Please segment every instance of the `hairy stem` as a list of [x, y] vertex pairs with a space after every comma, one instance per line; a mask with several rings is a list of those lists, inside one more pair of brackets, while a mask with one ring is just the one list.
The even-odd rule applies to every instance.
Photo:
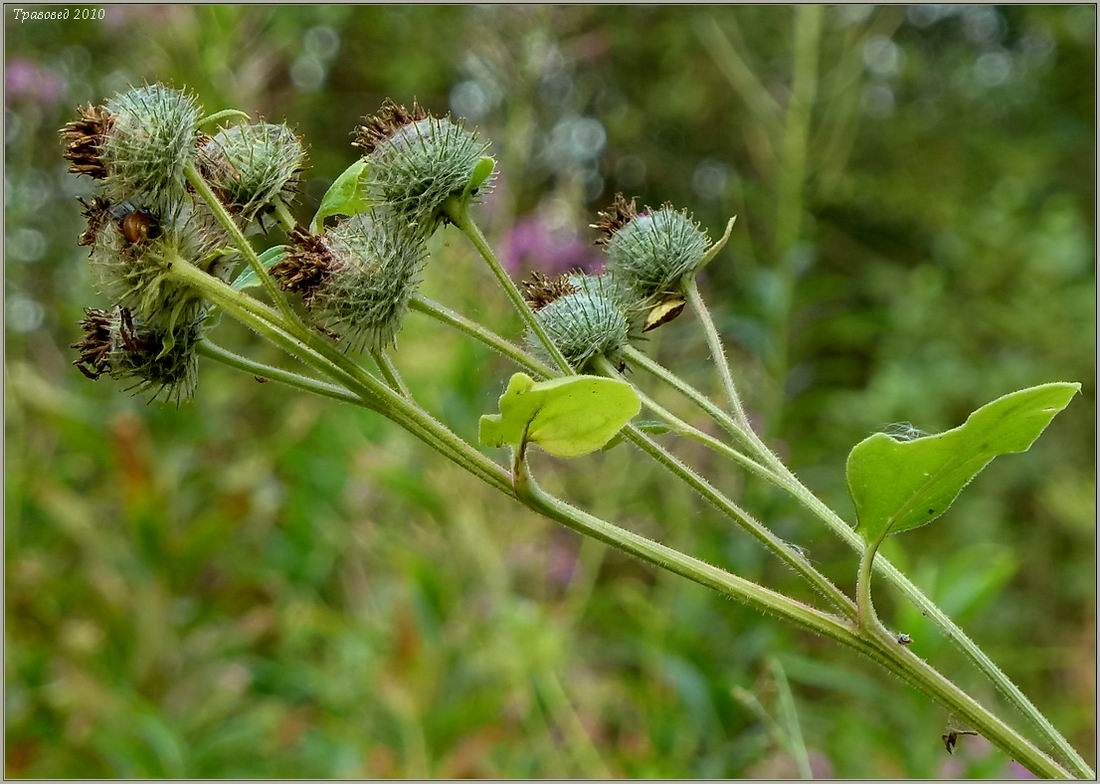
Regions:
[[536, 317], [514, 282], [501, 264], [488, 244], [476, 223], [470, 217], [467, 205], [463, 202], [451, 202], [447, 205], [447, 213], [452, 222], [459, 228], [477, 250], [488, 265], [526, 326], [535, 334], [551, 358], [564, 374], [571, 374], [573, 369]]
[[263, 266], [256, 251], [198, 170], [192, 161], [185, 165], [184, 174], [196, 193], [209, 208], [217, 220], [231, 237], [234, 243], [263, 285], [273, 303], [291, 320], [296, 321], [297, 317], [279, 288]]
[[555, 376], [556, 372], [514, 344], [491, 330], [445, 306], [419, 294], [415, 294], [410, 301], [410, 309], [428, 316], [480, 342], [514, 362], [521, 367], [539, 377], [548, 378]]
[[[1006, 726], [926, 664], [895, 644], [892, 648], [883, 641], [865, 638], [866, 632], [840, 618], [808, 607], [800, 602], [733, 575], [575, 509], [545, 493], [522, 496], [523, 475], [515, 472], [511, 480], [503, 469], [414, 404], [365, 372], [350, 375], [325, 357], [320, 357], [308, 347], [301, 351], [301, 337], [271, 309], [244, 307], [237, 298], [251, 299], [181, 259], [171, 266], [173, 276], [188, 282], [232, 316], [277, 344], [299, 355], [364, 399], [377, 396], [381, 412], [443, 455], [506, 494], [520, 497], [527, 505], [586, 534], [668, 570], [715, 589], [765, 611], [773, 613], [855, 648], [913, 683], [960, 716], [1039, 775], [1057, 776], [1065, 773]], [[267, 312], [267, 318], [257, 315], [256, 310]]]
[[720, 377], [726, 395], [736, 421], [747, 430], [751, 430], [748, 420], [734, 382], [721, 340], [710, 314], [699, 292], [695, 276], [688, 276], [684, 281], [684, 291], [687, 301], [695, 312], [704, 333], [712, 358]]
[[200, 119], [196, 124], [199, 127], [204, 127], [221, 121], [230, 118], [235, 117], [249, 122], [251, 119], [249, 115], [243, 111], [236, 109], [225, 109], [209, 114]]
[[370, 352], [372, 357], [378, 366], [383, 377], [390, 388], [404, 397], [411, 400], [412, 396], [399, 371], [389, 355], [383, 349], [377, 349]]
[[337, 400], [371, 408], [370, 404], [358, 396], [351, 393], [342, 387], [317, 380], [280, 368], [268, 365], [242, 356], [215, 343], [208, 338], [205, 338], [196, 345], [196, 352], [200, 355], [247, 373], [258, 379], [277, 381], [295, 388]]
[[530, 474], [521, 449], [513, 456], [514, 493], [531, 507], [581, 533], [606, 542], [651, 563], [744, 602], [766, 613], [772, 613], [856, 649], [895, 673], [978, 730], [988, 739], [1037, 775], [1052, 778], [1068, 778], [1068, 774], [1029, 742], [929, 665], [892, 639], [868, 634], [832, 615], [820, 612], [788, 597], [736, 576], [588, 514], [542, 491]]
[[[651, 456], [722, 512], [728, 516], [802, 577], [817, 591], [850, 618], [856, 617], [855, 605], [839, 588], [808, 562], [802, 554], [778, 537], [769, 529], [757, 521], [743, 509], [718, 491], [705, 479], [642, 432], [633, 427], [625, 429], [625, 437]], [[610, 361], [601, 356], [595, 360], [597, 370], [610, 377], [622, 379], [621, 375]]]
[[[1094, 778], [1093, 770], [1058, 730], [981, 648], [942, 610], [918, 587], [883, 555], [870, 560], [870, 568], [898, 590], [955, 644], [1021, 714], [1026, 717], [1069, 765], [1077, 777]], [[645, 370], [679, 391], [714, 419], [717, 424], [743, 443], [756, 444], [755, 454], [770, 469], [770, 473], [757, 475], [776, 484], [826, 525], [828, 529], [861, 556], [865, 553], [865, 544], [853, 527], [822, 501], [793, 474], [751, 429], [747, 430], [699, 391], [639, 351], [631, 347], [625, 353], [627, 359], [635, 366]]]
[[235, 290], [183, 260], [177, 260], [171, 267], [173, 276], [190, 285], [232, 317], [300, 360], [327, 375], [356, 395], [367, 405], [411, 432], [444, 456], [462, 466], [497, 489], [508, 491], [510, 481], [506, 472], [486, 456], [471, 447], [463, 440], [424, 411], [360, 368], [358, 373], [348, 373], [346, 369], [315, 351], [309, 344], [318, 336], [296, 334], [300, 326], [285, 323], [276, 312], [244, 294]]

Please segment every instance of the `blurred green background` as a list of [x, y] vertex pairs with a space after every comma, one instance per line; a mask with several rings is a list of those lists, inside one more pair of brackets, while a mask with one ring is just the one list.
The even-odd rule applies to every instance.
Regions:
[[[203, 364], [197, 399], [177, 409], [130, 398], [107, 379], [91, 384], [70, 366], [82, 306], [103, 305], [87, 275], [78, 202], [93, 186], [66, 174], [56, 133], [81, 102], [96, 102], [135, 82], [163, 80], [195, 90], [209, 111], [232, 105], [297, 128], [309, 141], [311, 166], [296, 213], [307, 219], [330, 180], [354, 159], [348, 132], [386, 96], [465, 116], [492, 139], [502, 177], [479, 215], [515, 273], [600, 264], [587, 225], [617, 190], [689, 207], [715, 237], [729, 214], [740, 216], [731, 244], [704, 282], [754, 418], [814, 490], [850, 518], [843, 468], [848, 448], [872, 431], [904, 421], [930, 432], [955, 426], [975, 407], [1013, 389], [1052, 380], [1081, 380], [1085, 390], [1028, 455], [1002, 459], [978, 479], [942, 522], [892, 541], [885, 551], [964, 626], [1095, 763], [1094, 7], [413, 7], [107, 6], [104, 21], [6, 22], [6, 474], [5, 579], [6, 773], [10, 776], [793, 776], [801, 743], [816, 776], [1015, 776], [1023, 773], [981, 739], [965, 737], [952, 757], [939, 739], [954, 718], [858, 656], [576, 537], [509, 502], [377, 417]], [[588, 509], [753, 579], [804, 597], [803, 586], [731, 525], [637, 454], [623, 447], [575, 463], [540, 461], [545, 482]], [[512, 371], [502, 359], [410, 315], [395, 358], [421, 401], [468, 438]], [[856, 558], [791, 503], [694, 448], [674, 446], [849, 589]], [[515, 336], [519, 325], [486, 272], [452, 228], [437, 235], [426, 292]], [[1004, 706], [992, 689], [918, 614], [882, 587], [879, 612], [915, 638], [914, 648], [987, 703]], [[718, 393], [702, 340], [688, 316], [659, 331], [647, 348], [696, 384]], [[272, 362], [277, 356], [234, 324], [222, 324], [220, 342]], [[692, 418], [696, 413], [654, 387], [657, 398]]]

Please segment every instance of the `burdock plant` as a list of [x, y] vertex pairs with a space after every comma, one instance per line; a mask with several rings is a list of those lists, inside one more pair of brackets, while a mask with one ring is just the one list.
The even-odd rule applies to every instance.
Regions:
[[[669, 206], [648, 210], [621, 196], [596, 221], [609, 259], [601, 276], [534, 277], [520, 286], [507, 274], [471, 216], [470, 206], [488, 186], [495, 166], [484, 142], [459, 122], [388, 102], [355, 130], [355, 145], [365, 154], [334, 181], [307, 227], [297, 225], [285, 205], [293, 198], [302, 159], [300, 142], [282, 126], [230, 124], [207, 137], [207, 126], [247, 115], [228, 109], [203, 118], [193, 98], [154, 84], [86, 109], [61, 131], [71, 169], [100, 181], [102, 192], [84, 207], [90, 223], [79, 241], [89, 247], [111, 309], [86, 311], [75, 365], [91, 379], [107, 375], [177, 403], [193, 391], [199, 355], [257, 376], [377, 412], [512, 500], [651, 564], [854, 649], [940, 704], [963, 726], [951, 731], [948, 752], [961, 734], [980, 733], [1039, 777], [1093, 777], [1090, 767], [995, 663], [938, 607], [877, 551], [885, 538], [937, 520], [981, 470], [998, 455], [1025, 451], [1078, 392], [1079, 384], [1055, 382], [1012, 392], [977, 409], [963, 424], [942, 434], [909, 438], [877, 433], [854, 446], [845, 471], [858, 516], [853, 526], [814, 495], [752, 430], [717, 332], [698, 290], [697, 275], [720, 251], [734, 224], [715, 243], [686, 213]], [[815, 589], [813, 604], [797, 600], [576, 508], [538, 486], [526, 457], [532, 447], [569, 459], [611, 446], [625, 439], [716, 508]], [[480, 446], [510, 450], [504, 466], [435, 418], [416, 401], [391, 358], [395, 336], [408, 309], [426, 315], [504, 355], [518, 366], [500, 399], [499, 412], [481, 418]], [[856, 590], [850, 596], [792, 545], [654, 438], [658, 432], [703, 443], [734, 466], [790, 494], [811, 517], [852, 547]], [[415, 292], [429, 259], [425, 239], [443, 224], [454, 225], [487, 263], [522, 321], [530, 350]], [[1033, 724], [1039, 745], [971, 697], [916, 653], [922, 643], [878, 616], [872, 599], [875, 576], [892, 584], [942, 631]], [[694, 311], [729, 399], [718, 404], [637, 348], [637, 337], [678, 314], [688, 304]], [[214, 344], [204, 328], [211, 308], [245, 325], [305, 367], [306, 374], [259, 362]], [[654, 377], [698, 405], [720, 427], [721, 438], [698, 430], [662, 407], [621, 374], [625, 366]], [[283, 226], [288, 242], [257, 253], [245, 232], [268, 212]], [[631, 423], [645, 407], [659, 423]], [[356, 359], [360, 351], [370, 353], [378, 372]], [[234, 276], [231, 267], [243, 259], [247, 267]], [[259, 286], [271, 302], [252, 295]]]

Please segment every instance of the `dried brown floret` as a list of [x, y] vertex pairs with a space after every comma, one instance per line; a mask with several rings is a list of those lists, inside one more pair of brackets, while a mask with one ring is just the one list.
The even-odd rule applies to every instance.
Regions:
[[530, 304], [533, 310], [538, 310], [564, 296], [575, 293], [579, 289], [569, 280], [576, 275], [583, 274], [579, 271], [570, 272], [554, 278], [549, 277], [536, 271], [531, 273], [530, 278], [521, 282], [524, 299]]
[[300, 294], [307, 307], [312, 296], [331, 274], [339, 268], [340, 264], [321, 237], [310, 233], [300, 227], [296, 227], [290, 233], [289, 237], [295, 248], [271, 269], [271, 274], [286, 290]]
[[113, 116], [103, 106], [93, 106], [89, 104], [78, 109], [79, 119], [68, 123], [58, 131], [65, 146], [63, 157], [70, 162], [69, 172], [76, 174], [84, 174], [97, 179], [105, 179], [108, 173], [101, 156], [101, 145], [113, 122]]
[[110, 355], [113, 345], [112, 325], [113, 317], [110, 311], [93, 308], [85, 308], [85, 317], [80, 324], [83, 333], [82, 338], [71, 346], [79, 351], [78, 359], [74, 360], [73, 365], [89, 379], [96, 380], [102, 375], [110, 372]]
[[639, 215], [634, 197], [628, 200], [622, 193], [616, 193], [612, 205], [605, 211], [597, 212], [597, 222], [589, 226], [601, 232], [601, 236], [597, 239], [595, 244], [606, 246], [613, 234]]
[[93, 245], [98, 234], [103, 225], [111, 218], [110, 203], [106, 198], [96, 196], [89, 202], [82, 199], [78, 199], [83, 207], [82, 214], [87, 221], [86, 226], [78, 241], [79, 246], [89, 246]]
[[402, 127], [429, 117], [429, 113], [414, 100], [411, 110], [387, 98], [375, 114], [364, 117], [363, 124], [357, 127], [353, 133], [354, 138], [353, 145], [363, 150], [364, 155], [369, 155], [380, 144]]

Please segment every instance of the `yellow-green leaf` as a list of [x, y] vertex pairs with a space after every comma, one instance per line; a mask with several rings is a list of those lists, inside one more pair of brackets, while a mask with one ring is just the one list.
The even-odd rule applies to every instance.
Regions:
[[1075, 383], [1051, 383], [1018, 391], [999, 398], [974, 411], [963, 425], [940, 434], [909, 440], [900, 440], [881, 432], [873, 435], [853, 447], [847, 462], [847, 477], [850, 492], [856, 507], [859, 530], [865, 541], [870, 542], [885, 534], [906, 531], [929, 523], [944, 513], [967, 484], [997, 455], [1027, 451], [1056, 415], [1065, 408], [1081, 386]]
[[320, 234], [325, 219], [332, 216], [341, 215], [351, 217], [366, 211], [370, 208], [370, 203], [365, 195], [362, 183], [367, 174], [367, 162], [363, 159], [358, 159], [334, 180], [325, 194], [311, 224], [311, 232]]
[[525, 373], [515, 373], [499, 403], [500, 414], [481, 416], [479, 438], [482, 446], [519, 448], [524, 443], [536, 444], [549, 453], [566, 457], [583, 455], [601, 449], [640, 409], [640, 402], [633, 388], [623, 381], [595, 376], [571, 376], [537, 383]]

